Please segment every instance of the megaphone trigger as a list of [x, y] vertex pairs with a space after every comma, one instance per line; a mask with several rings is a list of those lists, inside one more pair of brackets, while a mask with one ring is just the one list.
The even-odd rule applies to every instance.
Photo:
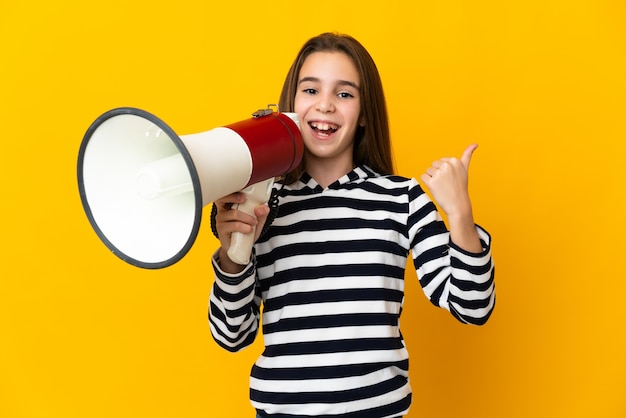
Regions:
[[[269, 200], [274, 182], [273, 178], [256, 183], [242, 190], [246, 197], [245, 203], [234, 205], [233, 208], [254, 216], [254, 208], [260, 205], [266, 204]], [[254, 240], [256, 228], [253, 228], [251, 233], [245, 234], [238, 232], [234, 232], [231, 237], [231, 244], [228, 253], [229, 258], [237, 264], [245, 265], [249, 263], [253, 245], [254, 245]]]

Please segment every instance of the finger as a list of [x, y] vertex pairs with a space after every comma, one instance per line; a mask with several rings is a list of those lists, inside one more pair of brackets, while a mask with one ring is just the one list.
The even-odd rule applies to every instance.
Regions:
[[245, 234], [252, 232], [254, 227], [256, 224], [256, 219], [251, 223], [245, 222], [228, 217], [227, 219], [216, 218], [217, 222], [216, 226], [219, 238], [225, 237], [230, 238], [233, 232], [239, 232]]
[[237, 192], [223, 197], [215, 201], [219, 210], [219, 208], [228, 210], [231, 209], [234, 204], [240, 204], [245, 202], [245, 197], [244, 193]]
[[439, 172], [439, 170], [435, 167], [431, 167], [426, 170], [426, 175], [427, 175], [431, 178], [438, 174]]
[[239, 210], [224, 210], [218, 212], [215, 218], [217, 227], [218, 229], [223, 228], [233, 228], [235, 225], [240, 224], [249, 225], [250, 227], [255, 226], [258, 222], [256, 217]]
[[471, 158], [474, 152], [477, 148], [479, 144], [471, 144], [465, 149], [461, 158], [461, 161], [466, 168], [467, 169], [469, 169]]
[[270, 209], [268, 205], [260, 205], [256, 207], [254, 211], [256, 216], [259, 221], [264, 220], [268, 215], [270, 211]]
[[257, 218], [258, 223], [256, 226], [255, 241], [258, 239], [262, 232], [270, 212], [270, 209], [268, 205], [260, 205], [255, 208], [255, 215]]
[[442, 158], [442, 159], [434, 161], [433, 160], [432, 167], [439, 169], [437, 168], [439, 168], [444, 165], [447, 161], [447, 159], [446, 158]]

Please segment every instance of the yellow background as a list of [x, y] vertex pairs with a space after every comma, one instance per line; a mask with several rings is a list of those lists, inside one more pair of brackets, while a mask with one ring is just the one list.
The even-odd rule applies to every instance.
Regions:
[[154, 113], [183, 135], [248, 118], [251, 112], [277, 100], [287, 68], [305, 39], [331, 29], [355, 35], [370, 51], [379, 65], [387, 95], [396, 158], [399, 174], [418, 177], [434, 158], [459, 154], [470, 141], [481, 144], [472, 161], [470, 181], [477, 221], [491, 231], [497, 268], [498, 304], [492, 320], [482, 328], [462, 326], [424, 300], [412, 272], [407, 273], [408, 293], [402, 324], [410, 352], [414, 403], [409, 417], [626, 417], [625, 199], [626, 161], [626, 4], [621, 0], [431, 1], [377, 2], [322, 0], [314, 3], [243, 1], [24, 1], [1, 0], [0, 9], [0, 196], [0, 418], [78, 417], [253, 417], [248, 400], [248, 371], [262, 347], [260, 339], [243, 353], [227, 354], [212, 341], [205, 316], [212, 278], [209, 257], [218, 244], [210, 232], [207, 210], [196, 245], [178, 265], [152, 272], [127, 265], [109, 252], [90, 227], [80, 203], [76, 179], [76, 157], [84, 133], [97, 116], [114, 107], [135, 106]]

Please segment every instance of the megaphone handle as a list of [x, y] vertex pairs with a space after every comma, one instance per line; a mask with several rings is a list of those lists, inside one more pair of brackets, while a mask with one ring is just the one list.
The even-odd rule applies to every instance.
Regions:
[[[270, 197], [274, 181], [275, 179], [271, 178], [254, 184], [241, 191], [246, 195], [246, 200], [243, 204], [234, 205], [233, 208], [254, 216], [254, 208], [262, 204], [267, 203]], [[254, 243], [255, 227], [251, 233], [245, 234], [238, 232], [234, 232], [231, 237], [231, 244], [228, 253], [229, 258], [234, 262], [238, 264], [245, 265], [249, 263], [252, 250]]]

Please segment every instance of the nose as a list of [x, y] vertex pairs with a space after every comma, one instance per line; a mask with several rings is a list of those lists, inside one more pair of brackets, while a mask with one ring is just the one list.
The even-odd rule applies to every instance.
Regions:
[[319, 99], [317, 102], [316, 106], [316, 110], [322, 113], [327, 113], [334, 112], [335, 108], [332, 98], [327, 95], [323, 95], [321, 93], [318, 97]]

